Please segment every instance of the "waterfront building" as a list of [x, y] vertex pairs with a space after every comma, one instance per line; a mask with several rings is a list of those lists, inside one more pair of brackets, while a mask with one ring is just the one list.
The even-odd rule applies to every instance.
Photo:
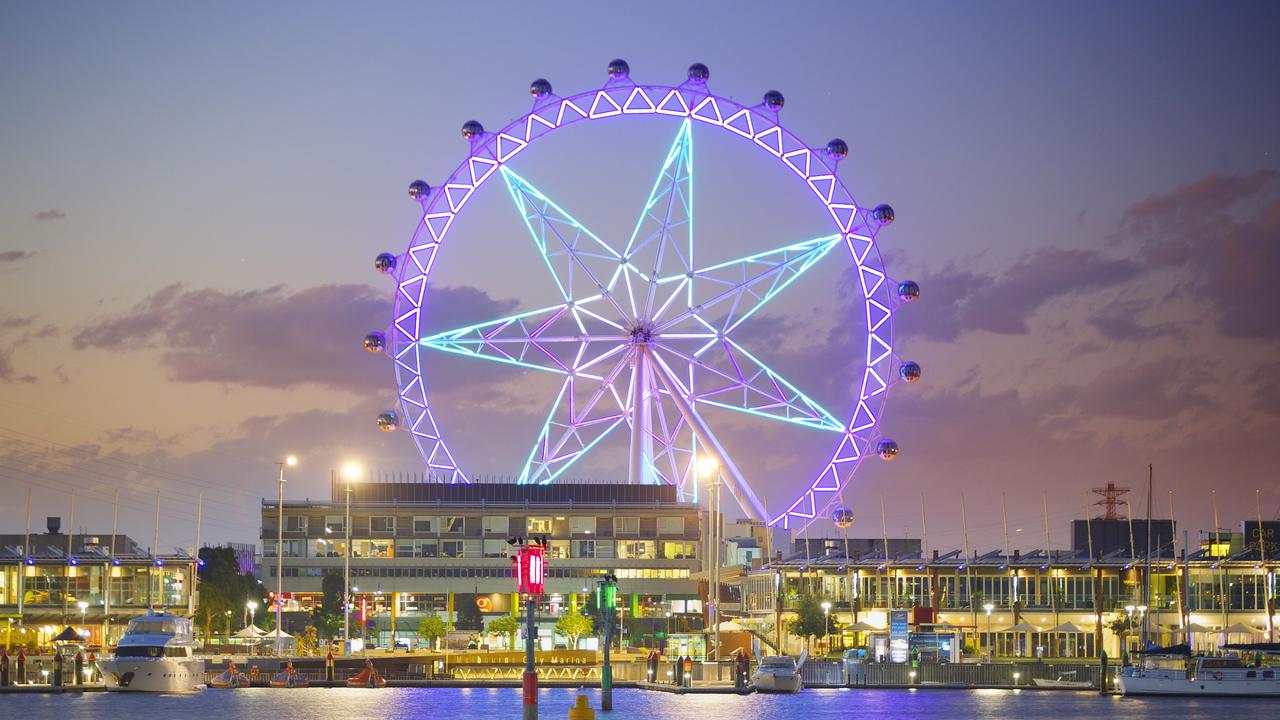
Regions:
[[126, 535], [59, 532], [58, 518], [49, 518], [48, 533], [0, 535], [0, 618], [8, 626], [0, 629], [9, 645], [34, 643], [43, 646], [70, 625], [80, 632], [87, 645], [104, 645], [116, 641], [130, 618], [145, 614], [151, 609], [167, 609], [188, 614], [194, 611], [191, 583], [196, 561], [187, 554], [152, 554]]
[[[918, 540], [890, 539], [887, 555], [882, 539], [797, 539], [792, 552], [759, 568], [744, 567], [732, 575], [738, 587], [726, 595], [725, 611], [763, 637], [777, 639], [778, 628], [791, 617], [801, 596], [809, 593], [831, 604], [831, 617], [839, 629], [821, 645], [834, 647], [870, 647], [873, 656], [886, 654], [891, 611], [908, 610], [910, 630], [921, 635], [948, 635], [967, 656], [1094, 657], [1103, 649], [1113, 658], [1139, 647], [1145, 619], [1149, 641], [1159, 644], [1190, 642], [1197, 651], [1212, 651], [1229, 642], [1275, 641], [1278, 546], [1273, 543], [1224, 542], [1213, 544], [1214, 533], [1204, 533], [1194, 547], [1152, 542], [1149, 591], [1144, 592], [1146, 558], [1128, 544], [1105, 551], [1056, 550], [965, 552], [959, 549], [922, 554]], [[803, 642], [783, 635], [787, 650], [798, 652]], [[1242, 536], [1257, 536], [1256, 523], [1242, 526]]]
[[[286, 630], [298, 631], [321, 601], [323, 576], [342, 572], [349, 551], [352, 603], [361, 621], [352, 625], [354, 638], [362, 627], [369, 641], [385, 648], [397, 640], [413, 643], [420, 618], [437, 614], [453, 629], [475, 631], [476, 625], [517, 610], [508, 540], [519, 536], [547, 539], [546, 589], [540, 618], [549, 627], [559, 615], [590, 604], [597, 580], [610, 573], [618, 578], [619, 606], [625, 630], [634, 642], [652, 641], [672, 631], [701, 627], [703, 607], [697, 579], [703, 554], [699, 544], [706, 518], [697, 505], [679, 501], [674, 487], [571, 484], [541, 486], [483, 483], [450, 485], [428, 482], [363, 482], [347, 484], [334, 479], [329, 502], [284, 502], [283, 547], [277, 548], [278, 505], [272, 500], [262, 504], [260, 577], [269, 588], [275, 588], [278, 552], [282, 552]], [[346, 541], [346, 492], [350, 492], [350, 548]], [[543, 630], [544, 640], [553, 642], [550, 631]]]

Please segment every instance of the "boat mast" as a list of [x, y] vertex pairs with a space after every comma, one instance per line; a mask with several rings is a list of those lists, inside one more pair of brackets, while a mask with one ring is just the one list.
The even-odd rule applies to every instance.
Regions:
[[1152, 529], [1153, 464], [1148, 464], [1148, 475], [1146, 525], [1146, 544], [1143, 595], [1143, 604], [1148, 609], [1143, 613], [1142, 628], [1142, 648], [1148, 647], [1150, 640], [1150, 617], [1153, 610], [1150, 601], [1151, 573]]

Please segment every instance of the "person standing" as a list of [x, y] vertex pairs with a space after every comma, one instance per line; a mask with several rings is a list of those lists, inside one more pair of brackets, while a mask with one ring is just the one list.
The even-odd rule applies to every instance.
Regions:
[[15, 684], [22, 684], [26, 682], [26, 650], [23, 646], [19, 651], [16, 662], [16, 671], [17, 679]]
[[0, 687], [7, 687], [10, 683], [10, 662], [7, 650], [0, 649]]

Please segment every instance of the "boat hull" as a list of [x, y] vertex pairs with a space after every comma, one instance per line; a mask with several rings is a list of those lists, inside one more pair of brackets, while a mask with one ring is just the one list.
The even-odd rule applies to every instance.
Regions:
[[793, 675], [767, 674], [757, 674], [753, 679], [753, 683], [757, 691], [763, 693], [798, 693], [803, 687], [802, 677], [797, 673]]
[[1122, 676], [1117, 679], [1117, 688], [1122, 695], [1212, 696], [1257, 697], [1280, 697], [1280, 682], [1270, 679], [1238, 678], [1226, 678], [1218, 680], [1211, 677], [1194, 679], [1162, 677]]
[[206, 687], [205, 664], [203, 660], [194, 658], [145, 660], [145, 659], [124, 658], [104, 660], [98, 663], [105, 680], [106, 690], [114, 692], [138, 692], [181, 693], [198, 692]]

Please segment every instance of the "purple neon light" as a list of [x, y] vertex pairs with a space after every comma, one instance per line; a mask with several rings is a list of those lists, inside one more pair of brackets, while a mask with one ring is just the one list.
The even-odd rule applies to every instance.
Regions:
[[[398, 263], [393, 329], [390, 340], [405, 421], [429, 466], [447, 482], [466, 482], [466, 477], [450, 453], [431, 412], [423, 380], [419, 321], [426, 283], [439, 248], [447, 236], [453, 220], [483, 183], [531, 144], [550, 132], [579, 122], [631, 115], [662, 115], [724, 129], [777, 158], [804, 181], [827, 211], [858, 269], [868, 316], [866, 363], [856, 410], [828, 461], [795, 501], [770, 522], [785, 528], [812, 521], [823, 508], [831, 504], [873, 442], [893, 360], [891, 310], [895, 304], [875, 240], [878, 227], [854, 200], [836, 175], [834, 162], [821, 150], [809, 148], [777, 123], [777, 114], [708, 94], [704, 84], [687, 83], [677, 87], [637, 85], [629, 80], [613, 80], [603, 88], [566, 98], [550, 95], [537, 100], [531, 113], [473, 143], [471, 154], [424, 204], [424, 213], [409, 247]], [[569, 375], [562, 390], [577, 382], [617, 377], [622, 360], [603, 376], [585, 377], [579, 371], [613, 356], [607, 352], [583, 364], [587, 343], [581, 343], [573, 350], [578, 358], [568, 363], [548, 349], [553, 343], [547, 340], [534, 341], [526, 334], [524, 352], [530, 349]], [[595, 402], [609, 394], [622, 412], [571, 418], [580, 427], [614, 427], [627, 418], [625, 400], [603, 382], [592, 392]], [[660, 440], [672, 438], [686, 424], [679, 417], [664, 430], [656, 428], [650, 433]], [[575, 310], [574, 317], [610, 322], [597, 314]], [[562, 443], [550, 457], [572, 457]], [[655, 403], [659, 424], [667, 422], [661, 403]], [[536, 328], [539, 334], [556, 321], [550, 317]], [[737, 376], [746, 377], [730, 352]], [[717, 332], [698, 316], [704, 331]], [[691, 388], [694, 371], [691, 365], [686, 381]], [[779, 395], [783, 389], [765, 374]]]

